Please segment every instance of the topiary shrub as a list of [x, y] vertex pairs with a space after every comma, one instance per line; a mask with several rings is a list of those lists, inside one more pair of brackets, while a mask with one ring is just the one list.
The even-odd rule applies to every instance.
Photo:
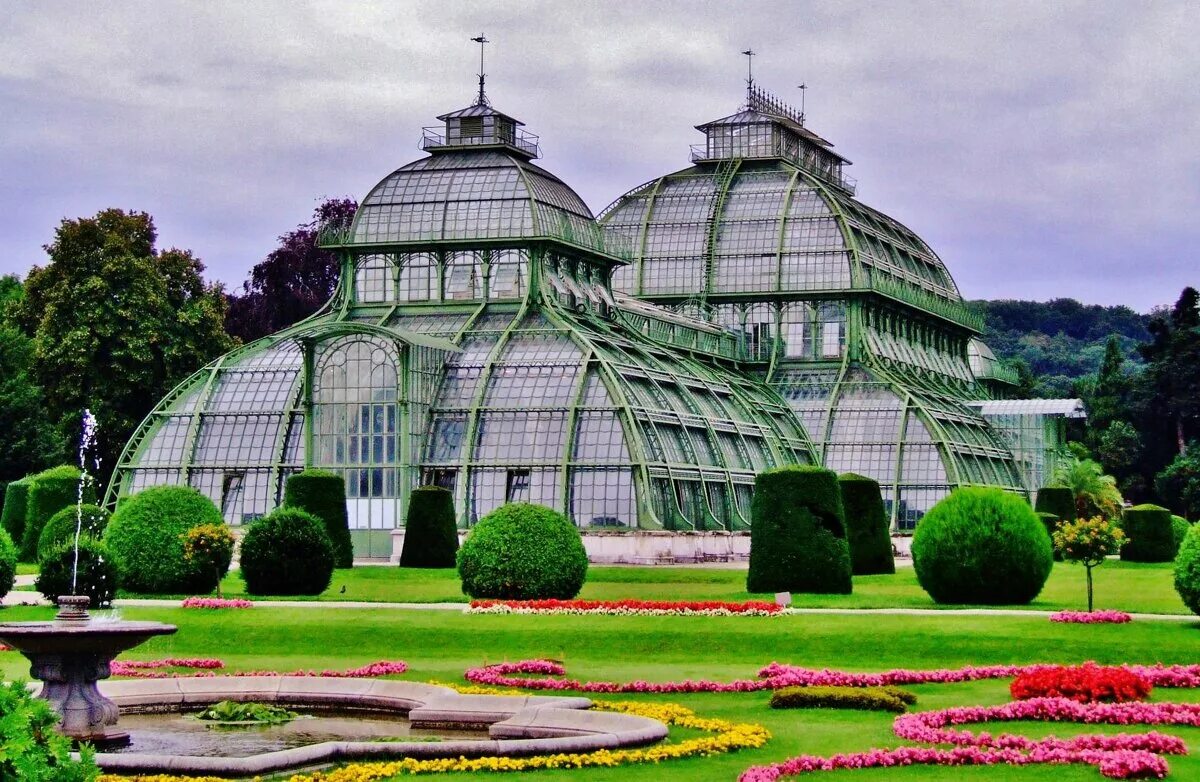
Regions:
[[285, 489], [284, 505], [304, 510], [318, 518], [324, 525], [335, 552], [335, 568], [351, 568], [353, 564], [353, 548], [349, 528], [346, 504], [345, 481], [340, 475], [327, 471], [309, 469], [288, 477]]
[[215, 588], [214, 573], [201, 563], [189, 561], [185, 555], [183, 537], [191, 527], [203, 524], [225, 525], [220, 510], [205, 496], [195, 489], [181, 486], [158, 486], [141, 491], [122, 502], [113, 515], [102, 538], [115, 560], [123, 589], [137, 593], [166, 594], [207, 594]]
[[846, 473], [838, 477], [844, 512], [847, 542], [849, 547], [853, 575], [894, 574], [895, 568], [889, 522], [878, 482], [861, 475]]
[[1077, 514], [1074, 493], [1070, 487], [1058, 485], [1049, 485], [1038, 490], [1034, 509], [1039, 512], [1051, 513], [1064, 522], [1075, 521]]
[[0, 529], [0, 598], [4, 597], [12, 588], [15, 582], [16, 569], [18, 558], [17, 548], [6, 531]]
[[1122, 547], [1120, 556], [1123, 561], [1142, 562], [1169, 562], [1175, 558], [1176, 551], [1175, 534], [1172, 527], [1172, 516], [1168, 509], [1153, 504], [1144, 504], [1125, 509], [1120, 525], [1127, 539], [1127, 543]]
[[79, 508], [71, 506], [62, 509], [52, 517], [43, 528], [37, 544], [37, 557], [39, 562], [49, 550], [61, 543], [68, 541], [73, 543], [78, 523], [81, 537], [100, 539], [112, 515], [105, 509], [96, 505], [86, 504]]
[[800, 592], [849, 594], [852, 589], [850, 550], [846, 540], [842, 499], [836, 474], [823, 468], [804, 466], [789, 466], [766, 471], [757, 475], [752, 506], [751, 546], [747, 584], [748, 592]]
[[1184, 517], [1172, 515], [1172, 532], [1175, 554], [1177, 555], [1184, 539], [1191, 526], [1191, 525]]
[[1175, 560], [1174, 577], [1175, 589], [1185, 604], [1193, 613], [1200, 614], [1200, 523], [1189, 528]]
[[9, 483], [5, 492], [3, 509], [0, 513], [0, 524], [14, 542], [18, 543], [22, 541], [26, 515], [29, 485], [29, 476]]
[[329, 587], [334, 567], [335, 552], [323, 522], [314, 515], [298, 508], [283, 506], [251, 524], [242, 541], [240, 551], [240, 572], [248, 593], [254, 595], [318, 595]]
[[453, 494], [445, 488], [434, 486], [423, 486], [414, 490], [410, 496], [406, 520], [404, 543], [399, 563], [400, 567], [437, 568], [455, 567], [458, 548], [458, 534], [455, 519]]
[[[1037, 511], [1037, 514], [1053, 543], [1054, 533], [1058, 531], [1062, 525], [1062, 520], [1054, 514], [1041, 511]], [[1062, 553], [1056, 548], [1053, 549], [1053, 560], [1057, 562], [1063, 560]]]
[[588, 565], [587, 556], [578, 530], [564, 515], [547, 507], [525, 503], [512, 503], [498, 508], [481, 519], [468, 534], [457, 555], [457, 565], [464, 593], [473, 598], [529, 600], [538, 599], [570, 599], [577, 595], [586, 579]]
[[798, 709], [821, 708], [847, 709], [904, 713], [909, 705], [915, 705], [917, 699], [915, 695], [903, 689], [891, 686], [869, 687], [829, 686], [796, 686], [780, 688], [772, 693], [769, 704], [772, 709]]
[[[30, 477], [25, 523], [21, 541], [21, 554], [23, 561], [36, 561], [38, 542], [43, 528], [54, 515], [64, 508], [77, 505], [80, 495], [80, 468], [63, 464]], [[84, 504], [94, 504], [96, 500], [94, 481], [89, 476], [84, 482], [83, 499]]]
[[932, 507], [917, 524], [912, 543], [914, 567], [920, 585], [938, 603], [997, 604], [1027, 604], [1039, 594], [1053, 565], [1050, 537], [1035, 512], [1022, 497], [995, 488], [965, 487], [956, 490]]
[[61, 595], [86, 595], [91, 598], [91, 606], [95, 608], [110, 608], [119, 584], [118, 570], [109, 550], [101, 541], [93, 538], [81, 537], [79, 541], [78, 576], [73, 588], [72, 581], [72, 572], [75, 565], [75, 549], [73, 541], [64, 541], [48, 549], [39, 560], [39, 574], [35, 582], [35, 588], [53, 603]]

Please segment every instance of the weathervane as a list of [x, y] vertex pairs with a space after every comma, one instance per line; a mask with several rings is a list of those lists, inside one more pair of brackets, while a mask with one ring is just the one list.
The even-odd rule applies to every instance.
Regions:
[[803, 125], [806, 117], [805, 102], [807, 86], [805, 82], [797, 86], [801, 93], [801, 101], [800, 124]]
[[478, 75], [479, 81], [479, 89], [477, 101], [477, 105], [489, 105], [485, 93], [484, 49], [485, 45], [490, 42], [482, 32], [478, 37], [475, 37], [470, 40], [479, 44], [480, 48], [480, 66]]
[[753, 87], [752, 59], [756, 54], [753, 50], [748, 48], [748, 49], [740, 52], [747, 57], [747, 104], [749, 104]]

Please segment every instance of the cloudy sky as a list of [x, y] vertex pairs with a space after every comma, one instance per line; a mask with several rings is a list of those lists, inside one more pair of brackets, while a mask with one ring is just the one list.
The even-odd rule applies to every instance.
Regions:
[[448, 2], [43, 2], [7, 0], [0, 13], [0, 273], [21, 273], [41, 262], [58, 221], [114, 206], [151, 212], [163, 246], [188, 247], [206, 262], [209, 276], [236, 288], [280, 234], [306, 219], [321, 196], [361, 195], [391, 170], [417, 157], [421, 127], [472, 100], [478, 63], [470, 36], [489, 36], [489, 97], [543, 138], [543, 164], [575, 188], [595, 211], [643, 181], [687, 165], [688, 146], [701, 138], [692, 126], [735, 111], [744, 91], [744, 49], [753, 46], [758, 83], [798, 102], [797, 84], [808, 83], [808, 123], [853, 161], [861, 199], [913, 227], [943, 257], [966, 297], [1044, 299], [1064, 296], [1144, 310], [1173, 301], [1184, 284], [1200, 285], [1200, 8], [1196, 2], [847, 2]]

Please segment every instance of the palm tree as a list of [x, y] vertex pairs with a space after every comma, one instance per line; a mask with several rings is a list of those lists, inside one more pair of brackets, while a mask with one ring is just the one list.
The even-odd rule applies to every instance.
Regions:
[[1075, 499], [1077, 518], [1087, 518], [1098, 515], [1111, 519], [1119, 516], [1124, 500], [1116, 485], [1115, 477], [1105, 474], [1100, 464], [1090, 459], [1082, 459], [1070, 454], [1059, 462], [1054, 474], [1054, 483], [1071, 488]]

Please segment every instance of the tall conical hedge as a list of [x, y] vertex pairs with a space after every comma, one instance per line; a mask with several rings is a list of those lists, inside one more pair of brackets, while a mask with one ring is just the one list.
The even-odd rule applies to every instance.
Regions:
[[[79, 497], [80, 468], [70, 465], [63, 465], [46, 470], [30, 477], [24, 529], [22, 535], [20, 548], [22, 561], [35, 562], [37, 557], [37, 546], [43, 528], [52, 517], [62, 509], [77, 504]], [[89, 477], [84, 483], [83, 503], [94, 504], [96, 498], [94, 481]]]
[[19, 547], [23, 538], [30, 480], [31, 475], [9, 483], [5, 492], [3, 510], [0, 516], [0, 524], [9, 535], [11, 540]]
[[345, 481], [340, 475], [328, 471], [309, 469], [288, 477], [285, 489], [284, 506], [305, 510], [322, 521], [335, 552], [335, 568], [351, 568], [353, 564], [353, 547], [349, 530], [346, 506]]
[[423, 486], [414, 490], [410, 497], [406, 519], [404, 543], [399, 563], [400, 567], [437, 568], [455, 567], [458, 548], [458, 535], [455, 517], [453, 494], [445, 488], [434, 486]]
[[879, 483], [867, 477], [852, 473], [846, 473], [838, 477], [840, 487], [853, 575], [894, 574], [895, 568], [889, 521], [883, 501]]
[[752, 509], [751, 545], [747, 590], [751, 592], [797, 592], [850, 594], [852, 588], [850, 552], [846, 539], [843, 505], [837, 475], [823, 468], [803, 466], [789, 466], [760, 473], [756, 478]]

